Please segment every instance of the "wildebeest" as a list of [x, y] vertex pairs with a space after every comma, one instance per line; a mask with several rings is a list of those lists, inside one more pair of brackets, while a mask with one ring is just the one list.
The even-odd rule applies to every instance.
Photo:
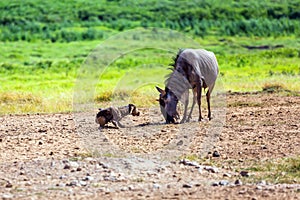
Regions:
[[[164, 90], [156, 86], [156, 89], [160, 92], [159, 101], [161, 108], [162, 113], [166, 119], [166, 123], [174, 123], [176, 119], [180, 118], [177, 112], [177, 105], [179, 100], [183, 101], [184, 107], [184, 113], [182, 118], [181, 123], [183, 123], [190, 120], [193, 108], [196, 100], [199, 107], [199, 116], [198, 121], [202, 121], [201, 108], [201, 98], [202, 88], [208, 88], [206, 95], [207, 102], [208, 108], [208, 119], [211, 120], [210, 96], [214, 87], [217, 76], [219, 72], [217, 60], [213, 52], [208, 51], [203, 49], [184, 49], [179, 51], [174, 61], [172, 72], [169, 76], [166, 81], [166, 86]], [[186, 119], [189, 100], [189, 89], [193, 89], [193, 101], [191, 109], [187, 119]]]
[[141, 113], [137, 111], [136, 106], [132, 104], [128, 104], [127, 106], [119, 107], [118, 108], [112, 107], [107, 108], [105, 109], [101, 109], [100, 107], [99, 111], [96, 116], [95, 122], [100, 125], [99, 128], [99, 129], [104, 127], [108, 122], [112, 122], [117, 128], [119, 127], [123, 128], [125, 126], [120, 123], [120, 120], [124, 117], [128, 115], [139, 116], [140, 114]]

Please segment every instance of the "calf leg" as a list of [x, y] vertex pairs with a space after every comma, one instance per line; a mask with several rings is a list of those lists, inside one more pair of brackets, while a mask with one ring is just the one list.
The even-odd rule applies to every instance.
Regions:
[[118, 127], [123, 128], [125, 128], [124, 124], [123, 126], [119, 121], [116, 121], [118, 125]]

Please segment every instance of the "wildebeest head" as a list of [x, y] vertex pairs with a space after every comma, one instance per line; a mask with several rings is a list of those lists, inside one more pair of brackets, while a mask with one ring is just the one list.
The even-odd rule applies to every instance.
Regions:
[[160, 93], [159, 98], [158, 100], [160, 105], [161, 111], [166, 121], [166, 123], [175, 123], [175, 120], [179, 119], [179, 115], [177, 111], [177, 107], [178, 99], [174, 93], [166, 87], [165, 90], [162, 89], [156, 86], [156, 88], [159, 92]]

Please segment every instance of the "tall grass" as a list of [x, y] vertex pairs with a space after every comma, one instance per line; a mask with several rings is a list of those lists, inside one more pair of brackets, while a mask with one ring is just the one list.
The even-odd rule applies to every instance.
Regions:
[[105, 38], [113, 32], [126, 30], [138, 27], [155, 27], [166, 28], [180, 31], [203, 37], [211, 35], [222, 36], [262, 36], [266, 37], [273, 36], [300, 35], [300, 23], [299, 0], [287, 1], [286, 2], [261, 0], [261, 1], [252, 0], [245, 2], [241, 1], [217, 0], [211, 1], [207, 0], [201, 1], [174, 1], [162, 0], [158, 2], [153, 0], [147, 1], [137, 1], [131, 0], [127, 1], [93, 0], [84, 1], [76, 0], [68, 0], [59, 2], [52, 0], [47, 1], [37, 0], [16, 0], [12, 1], [0, 1], [0, 41], [29, 41], [46, 40], [50, 42], [65, 42], [101, 39]]

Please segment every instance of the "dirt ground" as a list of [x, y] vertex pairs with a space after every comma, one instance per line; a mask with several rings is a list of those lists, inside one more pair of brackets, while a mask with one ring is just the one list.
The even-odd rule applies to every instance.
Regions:
[[[0, 117], [0, 198], [7, 199], [147, 199], [300, 199], [300, 185], [298, 181], [292, 184], [273, 184], [260, 179], [256, 182], [246, 181], [250, 177], [255, 177], [256, 173], [246, 174], [241, 173], [241, 169], [246, 168], [254, 163], [268, 160], [300, 156], [300, 97], [284, 95], [276, 93], [236, 94], [228, 93], [224, 99], [227, 103], [212, 108], [214, 119], [210, 121], [195, 122], [196, 115], [190, 123], [165, 125], [163, 119], [158, 108], [140, 109], [142, 115], [138, 117], [128, 116], [121, 121], [127, 128], [115, 129], [110, 123], [108, 128], [100, 130], [94, 120], [96, 111], [84, 113], [60, 114], [8, 115]], [[203, 114], [207, 113], [204, 108]]]

